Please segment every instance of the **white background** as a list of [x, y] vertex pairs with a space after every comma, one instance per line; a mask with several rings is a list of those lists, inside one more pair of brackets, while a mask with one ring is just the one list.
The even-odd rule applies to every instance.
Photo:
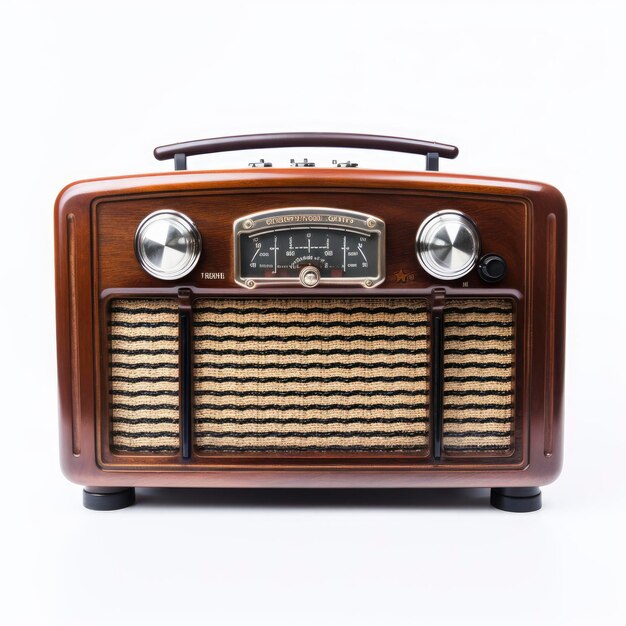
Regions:
[[[619, 2], [367, 2], [130, 2], [1, 2], [0, 9], [1, 319], [2, 532], [0, 614], [5, 624], [181, 624], [191, 617], [212, 624], [623, 624], [625, 575], [624, 400], [624, 193], [624, 21]], [[173, 163], [152, 160], [154, 145], [210, 136], [289, 130], [365, 132], [415, 137], [460, 145], [458, 160], [442, 162], [442, 170], [542, 180], [561, 188], [570, 209], [566, 430], [566, 455], [563, 476], [545, 490], [543, 511], [519, 516], [489, 509], [486, 489], [473, 492], [141, 492], [136, 507], [113, 513], [88, 512], [81, 507], [81, 488], [64, 480], [58, 468], [52, 222], [53, 200], [63, 185], [80, 178], [169, 170]], [[337, 151], [293, 150], [190, 159], [190, 168], [243, 165], [259, 155], [281, 163], [306, 156], [321, 161], [344, 156]], [[423, 158], [351, 153], [344, 155], [365, 165], [423, 169]]]

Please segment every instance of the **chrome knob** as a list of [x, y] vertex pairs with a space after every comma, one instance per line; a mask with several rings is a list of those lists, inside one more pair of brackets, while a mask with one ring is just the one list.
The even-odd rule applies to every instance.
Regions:
[[320, 279], [320, 273], [317, 267], [311, 266], [305, 266], [301, 271], [299, 275], [300, 281], [303, 286], [310, 288], [315, 287], [318, 283]]
[[135, 253], [138, 260], [145, 271], [155, 277], [166, 280], [175, 280], [188, 274], [196, 265], [199, 259], [201, 250], [201, 236], [193, 222], [186, 215], [170, 210], [161, 210], [150, 214], [139, 224], [135, 237]]
[[475, 265], [480, 253], [480, 239], [475, 225], [468, 217], [458, 211], [452, 210], [444, 210], [431, 215], [420, 225], [416, 238], [416, 248], [417, 258], [421, 266], [431, 275], [442, 280], [451, 280], [462, 277], [471, 271]]

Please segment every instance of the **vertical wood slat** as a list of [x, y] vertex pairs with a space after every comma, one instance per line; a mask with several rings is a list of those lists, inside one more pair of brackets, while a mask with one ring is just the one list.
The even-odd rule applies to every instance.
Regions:
[[431, 321], [431, 386], [430, 393], [431, 399], [432, 443], [432, 455], [435, 460], [440, 460], [442, 452], [443, 438], [443, 390], [444, 342], [444, 317], [445, 291], [441, 289], [435, 289], [432, 296]]
[[556, 227], [556, 217], [554, 213], [550, 213], [547, 217], [547, 245], [546, 258], [547, 262], [546, 275], [546, 320], [545, 324], [546, 334], [546, 352], [544, 432], [544, 456], [550, 456], [553, 451], [554, 399], [555, 363], [555, 328], [556, 278], [556, 254], [557, 250]]
[[193, 313], [191, 299], [191, 291], [187, 289], [180, 289], [178, 293], [179, 317], [179, 392], [181, 439], [181, 453], [183, 460], [189, 460], [192, 455], [193, 420], [192, 375], [193, 343]]
[[79, 456], [81, 452], [80, 442], [81, 438], [81, 398], [79, 349], [78, 342], [77, 297], [76, 252], [75, 223], [75, 215], [70, 213], [67, 217], [67, 241], [69, 284], [70, 335], [70, 357], [72, 377], [72, 451], [75, 456]]

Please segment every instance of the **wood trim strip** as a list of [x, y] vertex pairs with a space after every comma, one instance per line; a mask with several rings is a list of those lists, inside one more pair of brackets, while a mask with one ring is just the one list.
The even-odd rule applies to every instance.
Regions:
[[68, 294], [69, 298], [70, 348], [70, 355], [72, 379], [72, 451], [75, 456], [79, 456], [81, 452], [80, 442], [81, 434], [80, 367], [78, 340], [77, 295], [76, 241], [75, 230], [75, 217], [72, 213], [67, 216], [67, 238], [68, 244], [67, 248], [68, 260], [69, 284]]
[[557, 225], [555, 213], [551, 213], [547, 216], [546, 285], [546, 318], [545, 322], [546, 336], [545, 398], [544, 403], [544, 456], [551, 456], [553, 452], [554, 406], [555, 356], [555, 320], [556, 296], [557, 242], [556, 231]]
[[192, 373], [193, 345], [193, 315], [190, 289], [180, 289], [178, 293], [179, 301], [179, 402], [181, 437], [181, 455], [183, 460], [187, 461], [192, 457], [193, 419], [193, 396]]
[[435, 461], [441, 460], [443, 441], [443, 385], [444, 315], [445, 289], [435, 289], [432, 294], [431, 321], [431, 380], [430, 389], [431, 399], [432, 441], [432, 454]]

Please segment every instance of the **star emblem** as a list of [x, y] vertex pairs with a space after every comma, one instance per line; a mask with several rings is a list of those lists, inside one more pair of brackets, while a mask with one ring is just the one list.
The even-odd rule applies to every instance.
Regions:
[[408, 273], [403, 270], [405, 269], [402, 269], [394, 273], [395, 281], [396, 282], [401, 283], [405, 283], [414, 279], [414, 274]]

